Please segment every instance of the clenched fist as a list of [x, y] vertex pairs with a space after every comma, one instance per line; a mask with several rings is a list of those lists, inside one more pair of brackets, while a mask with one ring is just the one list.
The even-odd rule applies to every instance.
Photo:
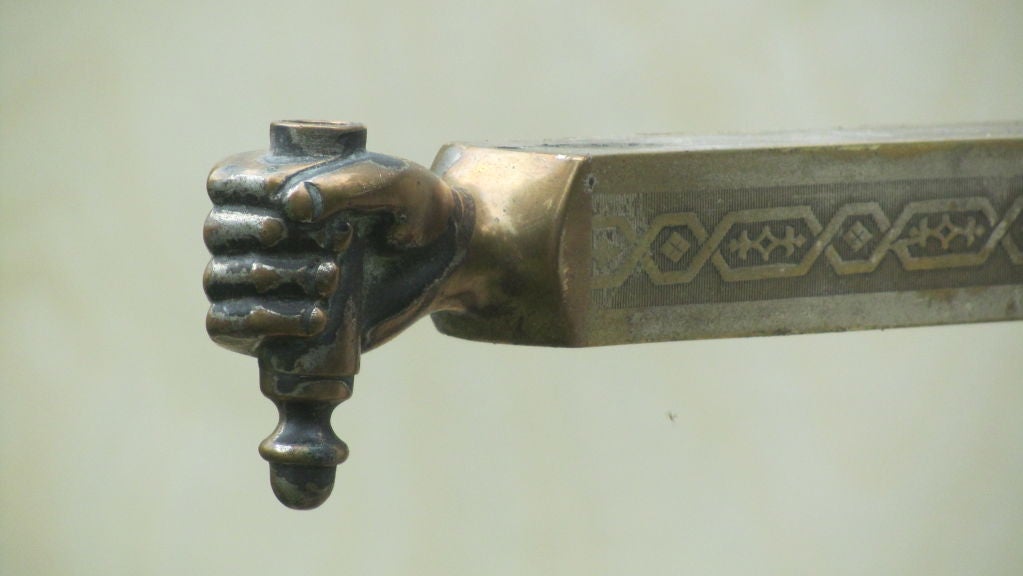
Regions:
[[330, 123], [276, 123], [272, 128], [272, 148], [268, 153], [258, 152], [230, 156], [212, 169], [206, 186], [214, 206], [204, 226], [204, 240], [213, 256], [204, 273], [204, 288], [212, 304], [207, 317], [207, 331], [216, 342], [235, 351], [258, 356], [276, 370], [316, 374], [353, 373], [360, 349], [367, 349], [419, 317], [425, 297], [456, 263], [467, 229], [463, 199], [435, 174], [412, 162], [364, 151], [365, 129]]

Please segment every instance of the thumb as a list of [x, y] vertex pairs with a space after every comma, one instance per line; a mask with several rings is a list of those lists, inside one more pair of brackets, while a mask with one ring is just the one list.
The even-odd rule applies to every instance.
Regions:
[[367, 213], [384, 212], [394, 215], [396, 223], [388, 233], [389, 239], [395, 246], [412, 247], [427, 244], [444, 232], [454, 204], [452, 191], [439, 177], [427, 169], [414, 163], [379, 155], [370, 155], [329, 172], [305, 173], [293, 182], [288, 183], [281, 197], [285, 214], [291, 219], [302, 222], [318, 222], [341, 212]]

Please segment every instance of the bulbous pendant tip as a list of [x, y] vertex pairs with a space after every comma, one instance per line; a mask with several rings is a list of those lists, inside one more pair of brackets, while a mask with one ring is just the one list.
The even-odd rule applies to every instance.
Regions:
[[311, 466], [288, 464], [270, 463], [270, 480], [273, 491], [280, 502], [289, 508], [301, 510], [313, 509], [325, 502], [332, 492], [336, 474], [336, 466]]

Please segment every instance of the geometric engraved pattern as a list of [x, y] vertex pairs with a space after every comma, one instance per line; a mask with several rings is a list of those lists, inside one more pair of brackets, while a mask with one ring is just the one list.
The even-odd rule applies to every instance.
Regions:
[[854, 253], [860, 251], [874, 236], [860, 221], [856, 221], [847, 231], [842, 237]]
[[679, 262], [691, 248], [691, 244], [677, 231], [673, 231], [666, 241], [661, 245], [660, 252], [673, 263]]
[[980, 266], [1001, 246], [1014, 265], [1023, 265], [1023, 195], [1016, 198], [1000, 218], [987, 197], [979, 196], [916, 201], [905, 204], [891, 222], [877, 202], [855, 202], [842, 205], [825, 226], [820, 223], [809, 205], [728, 211], [709, 233], [695, 212], [657, 214], [641, 235], [629, 218], [616, 215], [593, 215], [594, 289], [619, 287], [640, 270], [657, 286], [690, 283], [709, 262], [726, 283], [804, 276], [822, 256], [837, 274], [843, 276], [872, 273], [891, 253], [906, 272]]

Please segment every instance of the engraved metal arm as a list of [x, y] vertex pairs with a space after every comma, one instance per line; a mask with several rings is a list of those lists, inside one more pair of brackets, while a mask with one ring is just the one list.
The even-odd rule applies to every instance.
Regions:
[[409, 162], [364, 151], [365, 129], [351, 124], [290, 122], [271, 125], [271, 151], [231, 157], [212, 171], [208, 187], [215, 206], [204, 231], [213, 256], [204, 281], [212, 306], [206, 322], [212, 338], [223, 346], [259, 357], [263, 392], [279, 405], [281, 420], [276, 432], [261, 445], [278, 498], [291, 507], [314, 507], [325, 499], [347, 450], [329, 428], [330, 409], [350, 395], [360, 353], [388, 339], [427, 313], [442, 333], [469, 339], [549, 346], [579, 346], [1023, 319], [1023, 122], [957, 127], [694, 138], [659, 136], [607, 141], [567, 141], [501, 145], [451, 144], [441, 149], [430, 171]]

